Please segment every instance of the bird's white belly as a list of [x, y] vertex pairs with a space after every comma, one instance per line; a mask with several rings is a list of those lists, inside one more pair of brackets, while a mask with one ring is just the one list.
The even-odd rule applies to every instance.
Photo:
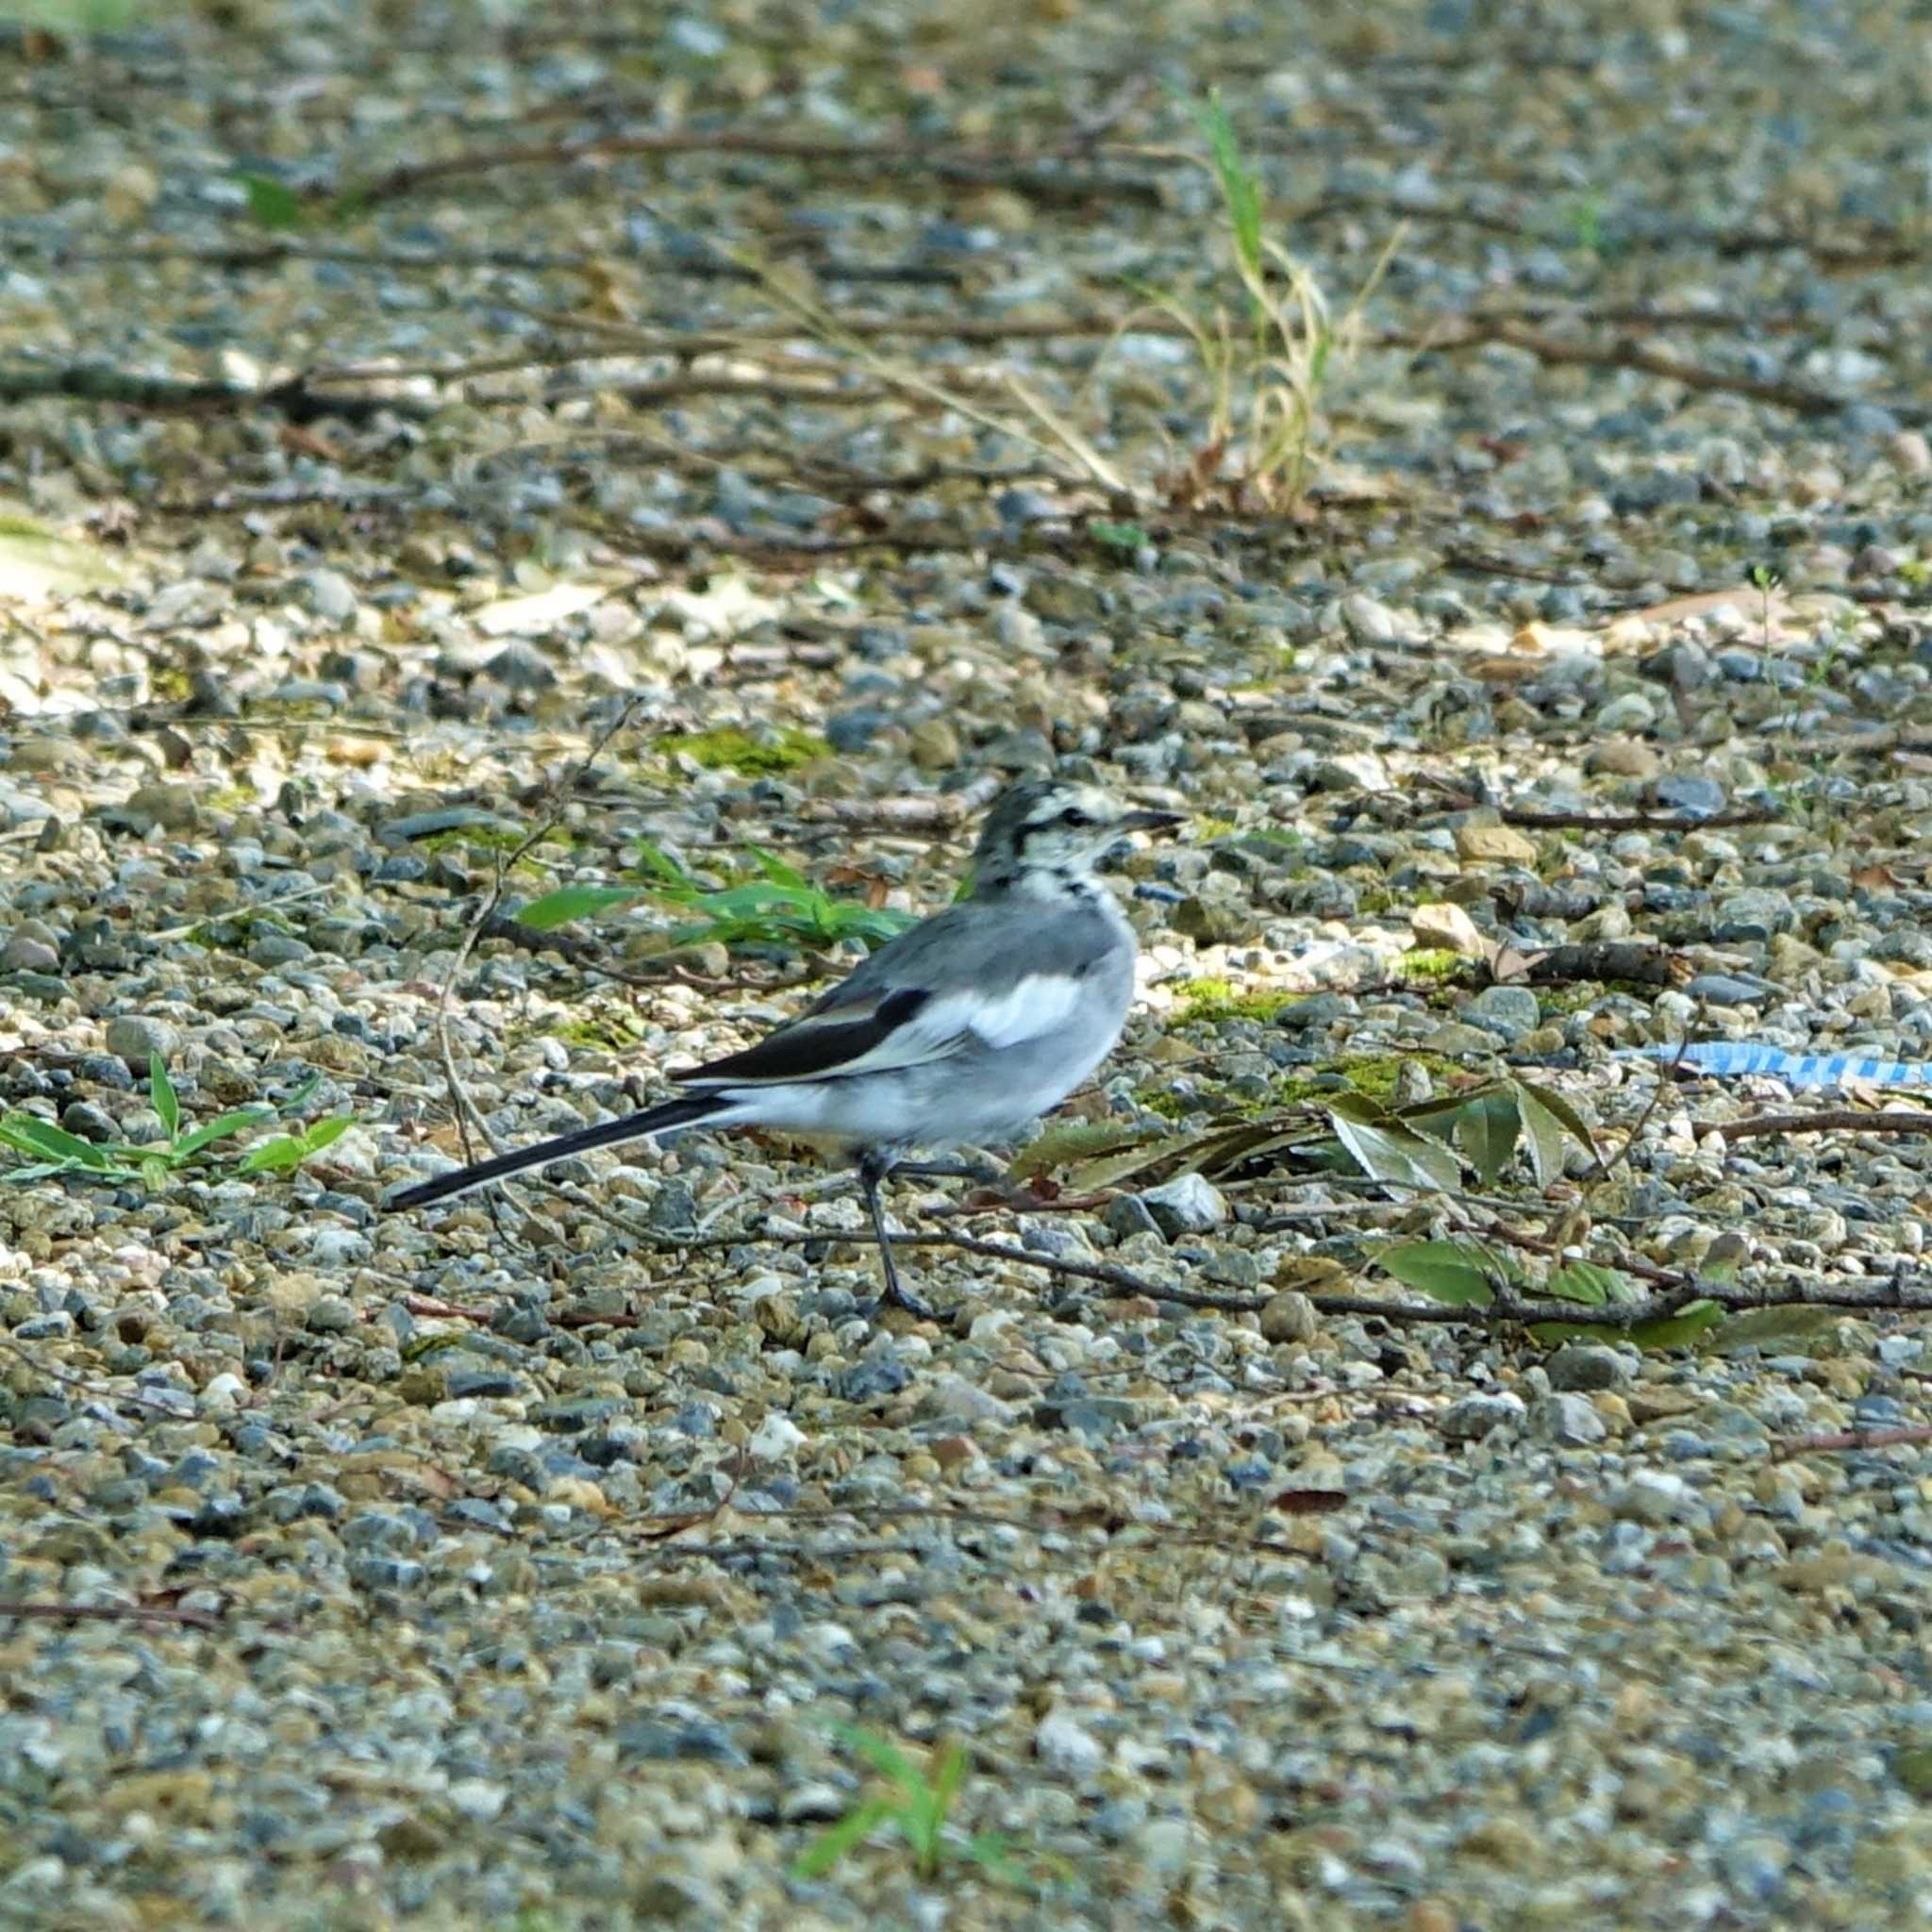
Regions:
[[1123, 1015], [1103, 1006], [1054, 1036], [998, 1050], [957, 1056], [892, 1072], [738, 1090], [744, 1108], [739, 1119], [794, 1132], [825, 1136], [858, 1144], [941, 1146], [999, 1140], [1058, 1105], [1094, 1072], [1117, 1039]]

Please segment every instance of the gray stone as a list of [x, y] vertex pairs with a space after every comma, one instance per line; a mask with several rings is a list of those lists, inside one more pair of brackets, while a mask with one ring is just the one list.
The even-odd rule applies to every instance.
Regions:
[[103, 824], [112, 829], [128, 830], [144, 837], [158, 829], [175, 831], [191, 829], [199, 823], [201, 812], [197, 787], [180, 783], [151, 783], [138, 788], [125, 802], [105, 808], [100, 816]]
[[1611, 700], [1599, 709], [1593, 721], [1593, 730], [1606, 736], [1644, 731], [1656, 723], [1656, 706], [1647, 694], [1640, 691], [1630, 691]]
[[511, 691], [534, 691], [546, 690], [558, 684], [558, 674], [541, 653], [532, 644], [513, 641], [491, 658], [483, 665], [483, 675]]
[[1205, 1264], [1203, 1271], [1208, 1279], [1218, 1284], [1239, 1290], [1257, 1290], [1261, 1284], [1260, 1268], [1253, 1253], [1247, 1249], [1223, 1246], [1215, 1250]]
[[1301, 1291], [1284, 1291], [1274, 1295], [1259, 1313], [1259, 1326], [1263, 1339], [1272, 1343], [1307, 1343], [1314, 1340], [1319, 1331], [1319, 1316], [1309, 1297]]
[[1538, 996], [1525, 987], [1493, 986], [1481, 991], [1463, 1005], [1460, 1017], [1467, 1024], [1479, 1026], [1511, 1042], [1533, 1031], [1541, 1019]]
[[1779, 990], [1770, 984], [1728, 974], [1702, 974], [1695, 976], [1682, 989], [1688, 997], [1718, 1006], [1745, 1006], [1759, 1005], [1777, 995]]
[[1355, 1012], [1355, 1004], [1341, 993], [1324, 992], [1294, 1001], [1276, 1013], [1274, 1024], [1290, 1031], [1307, 1031], [1349, 1017]]
[[1202, 945], [1236, 945], [1255, 936], [1257, 921], [1246, 904], [1224, 898], [1190, 895], [1175, 908], [1170, 922], [1175, 931]]
[[1544, 1365], [1552, 1387], [1559, 1391], [1583, 1391], [1610, 1390], [1627, 1385], [1633, 1377], [1630, 1364], [1616, 1349], [1603, 1344], [1570, 1342], [1557, 1349]]
[[695, 1232], [698, 1221], [697, 1207], [690, 1187], [680, 1179], [672, 1178], [661, 1182], [646, 1212], [646, 1223], [658, 1233], [675, 1234]]
[[359, 608], [359, 600], [354, 588], [341, 573], [330, 569], [316, 569], [306, 574], [300, 581], [305, 603], [313, 613], [326, 622], [345, 625], [354, 622]]
[[1499, 1427], [1520, 1425], [1526, 1419], [1526, 1407], [1522, 1398], [1510, 1391], [1476, 1391], [1457, 1400], [1439, 1414], [1438, 1424], [1444, 1437], [1452, 1441], [1476, 1441]]
[[8, 970], [52, 974], [58, 973], [60, 963], [58, 948], [31, 933], [17, 930], [8, 937], [4, 949], [0, 949], [0, 965]]
[[1390, 642], [1412, 632], [1413, 625], [1406, 622], [1397, 610], [1364, 593], [1357, 592], [1341, 599], [1340, 612], [1342, 622], [1357, 640], [1371, 643]]
[[1728, 798], [1724, 787], [1713, 779], [1699, 774], [1674, 774], [1657, 778], [1650, 789], [1652, 800], [1658, 807], [1689, 816], [1708, 817], [1724, 809]]
[[142, 1015], [124, 1014], [109, 1020], [104, 1032], [108, 1052], [140, 1074], [148, 1073], [150, 1054], [158, 1054], [166, 1063], [177, 1054], [181, 1041], [177, 1029], [167, 1022]]
[[1079, 1225], [1067, 1221], [1050, 1221], [1043, 1218], [1027, 1218], [1019, 1224], [1018, 1230], [1023, 1245], [1030, 1251], [1064, 1260], [1091, 1260], [1096, 1252]]
[[376, 828], [376, 838], [386, 845], [397, 846], [450, 831], [474, 829], [508, 833], [514, 832], [519, 828], [511, 822], [481, 808], [468, 806], [447, 808], [416, 813], [384, 823]]
[[836, 751], [851, 753], [864, 751], [891, 722], [891, 714], [880, 707], [864, 706], [831, 714], [826, 720], [824, 729], [825, 739]]
[[1717, 904], [1714, 938], [1721, 943], [1764, 941], [1792, 929], [1796, 916], [1787, 893], [1769, 888], [1748, 888], [1727, 895]]
[[1229, 1217], [1225, 1200], [1214, 1187], [1198, 1174], [1186, 1174], [1141, 1193], [1139, 1197], [1161, 1232], [1171, 1240], [1182, 1234], [1198, 1234], [1224, 1224]]
[[1695, 1491], [1687, 1479], [1672, 1472], [1647, 1469], [1639, 1471], [1609, 1498], [1611, 1510], [1619, 1518], [1654, 1525], [1683, 1520], [1701, 1512]]
[[1584, 1446], [1603, 1441], [1607, 1432], [1607, 1424], [1585, 1394], [1558, 1391], [1538, 1402], [1529, 1412], [1529, 1430], [1540, 1439], [1564, 1446]]
[[1108, 1203], [1102, 1216], [1103, 1224], [1118, 1239], [1124, 1240], [1140, 1234], [1158, 1234], [1160, 1228], [1141, 1197], [1123, 1193]]

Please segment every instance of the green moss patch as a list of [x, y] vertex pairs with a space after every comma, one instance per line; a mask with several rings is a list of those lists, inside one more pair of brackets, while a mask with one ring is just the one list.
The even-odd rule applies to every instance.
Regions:
[[673, 734], [658, 740], [658, 747], [668, 754], [687, 756], [706, 770], [729, 770], [751, 776], [776, 776], [832, 753], [827, 741], [803, 729], [787, 725], [763, 740], [731, 727], [697, 734]]

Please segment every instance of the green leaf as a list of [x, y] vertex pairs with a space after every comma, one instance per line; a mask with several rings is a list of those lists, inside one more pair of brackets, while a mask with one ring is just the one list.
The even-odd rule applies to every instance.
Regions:
[[279, 1107], [279, 1110], [286, 1113], [294, 1113], [304, 1107], [319, 1089], [322, 1083], [321, 1073], [311, 1072], [284, 1098]]
[[300, 1164], [305, 1152], [301, 1140], [282, 1134], [265, 1141], [248, 1152], [237, 1164], [234, 1172], [239, 1174], [292, 1170]]
[[937, 1754], [937, 1761], [929, 1773], [930, 1788], [939, 1816], [942, 1819], [948, 1810], [963, 1781], [967, 1764], [967, 1756], [962, 1744], [958, 1740], [948, 1740]]
[[1450, 1191], [1459, 1186], [1462, 1176], [1460, 1164], [1454, 1153], [1405, 1125], [1394, 1116], [1362, 1095], [1341, 1095], [1324, 1103], [1337, 1137], [1369, 1177], [1418, 1188]]
[[1561, 1119], [1542, 1104], [1541, 1099], [1525, 1087], [1519, 1091], [1518, 1103], [1521, 1121], [1525, 1132], [1532, 1168], [1539, 1188], [1546, 1189], [1562, 1174], [1567, 1131]]
[[1489, 1307], [1494, 1296], [1482, 1253], [1457, 1241], [1434, 1240], [1402, 1243], [1381, 1250], [1375, 1257], [1378, 1265], [1401, 1281], [1444, 1305], [1455, 1307]]
[[307, 222], [307, 209], [301, 195], [280, 180], [257, 173], [238, 171], [236, 177], [244, 188], [250, 213], [260, 225], [271, 230], [279, 231], [301, 228]]
[[1239, 260], [1251, 274], [1259, 275], [1263, 264], [1261, 199], [1258, 180], [1242, 161], [1234, 126], [1215, 88], [1205, 104], [1195, 107], [1195, 121], [1208, 142], [1213, 171], [1221, 191]]
[[793, 1874], [802, 1879], [824, 1876], [848, 1853], [864, 1840], [876, 1826], [894, 1814], [891, 1800], [880, 1796], [868, 1799], [825, 1830], [794, 1860]]
[[1111, 1187], [1120, 1187], [1173, 1161], [1183, 1143], [1173, 1139], [1145, 1135], [1117, 1151], [1079, 1161], [1067, 1173], [1067, 1185], [1078, 1192], [1090, 1192]]
[[149, 1058], [150, 1091], [151, 1103], [171, 1141], [178, 1130], [180, 1112], [178, 1098], [161, 1056], [158, 1052], [151, 1051]]
[[16, 1112], [0, 1119], [0, 1143], [55, 1163], [58, 1172], [78, 1167], [98, 1173], [111, 1172], [114, 1162], [107, 1151], [54, 1124], [28, 1114]]
[[1490, 1189], [1509, 1162], [1521, 1132], [1521, 1120], [1514, 1094], [1500, 1087], [1482, 1091], [1468, 1097], [1466, 1105], [1454, 1116], [1453, 1140], [1455, 1147], [1470, 1164], [1481, 1188]]
[[1095, 519], [1090, 521], [1086, 526], [1089, 536], [1096, 545], [1107, 551], [1131, 557], [1148, 541], [1144, 530], [1139, 524]]
[[518, 922], [535, 930], [546, 931], [636, 901], [649, 895], [641, 887], [605, 887], [583, 885], [562, 888], [543, 895], [525, 906], [516, 915]]
[[921, 1773], [907, 1754], [890, 1740], [836, 1720], [830, 1728], [877, 1773], [908, 1790], [923, 1784]]
[[775, 883], [804, 891], [812, 891], [809, 881], [798, 871], [763, 848], [748, 843], [743, 848], [766, 878]]
[[1602, 1341], [1607, 1335], [1613, 1336], [1621, 1332], [1605, 1324], [1570, 1323], [1541, 1323], [1526, 1324], [1524, 1331], [1528, 1338], [1541, 1345], [1554, 1347], [1566, 1342]]
[[[1530, 1130], [1530, 1163], [1536, 1167], [1536, 1185], [1544, 1186], [1563, 1172], [1563, 1137], [1566, 1133], [1594, 1162], [1603, 1163], [1590, 1124], [1556, 1089], [1533, 1085], [1526, 1080], [1518, 1080], [1517, 1100], [1524, 1126]], [[1537, 1151], [1540, 1144], [1544, 1155], [1556, 1147], [1556, 1160], [1546, 1174]]]
[[310, 1124], [300, 1137], [305, 1155], [318, 1152], [331, 1144], [354, 1124], [355, 1116], [346, 1114], [329, 1117]]
[[1722, 1305], [1709, 1299], [1700, 1299], [1689, 1303], [1675, 1314], [1634, 1324], [1626, 1331], [1629, 1339], [1644, 1348], [1660, 1349], [1692, 1345], [1725, 1321], [1725, 1310]]
[[231, 1137], [275, 1118], [275, 1109], [264, 1104], [253, 1104], [224, 1114], [171, 1144], [165, 1153], [171, 1161], [184, 1160], [220, 1140]]
[[1716, 1352], [1728, 1356], [1751, 1347], [1773, 1353], [1815, 1354], [1819, 1341], [1833, 1324], [1846, 1316], [1844, 1310], [1796, 1302], [1731, 1313], [1714, 1345]]
[[1631, 1285], [1617, 1271], [1585, 1260], [1573, 1260], [1552, 1269], [1545, 1283], [1545, 1292], [1554, 1297], [1592, 1306], [1603, 1306], [1614, 1301], [1626, 1301], [1633, 1297], [1626, 1291]]
[[297, 1136], [279, 1135], [250, 1150], [236, 1165], [236, 1174], [293, 1171], [308, 1157], [328, 1146], [354, 1124], [354, 1115], [338, 1115], [314, 1123]]
[[669, 886], [682, 890], [696, 890], [689, 874], [658, 846], [645, 841], [639, 847], [639, 864], [641, 869], [654, 874]]

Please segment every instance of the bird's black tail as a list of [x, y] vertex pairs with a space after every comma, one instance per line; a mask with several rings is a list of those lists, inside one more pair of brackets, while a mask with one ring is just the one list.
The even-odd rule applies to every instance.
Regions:
[[721, 1094], [710, 1092], [677, 1097], [642, 1111], [588, 1126], [447, 1173], [401, 1191], [382, 1204], [386, 1212], [426, 1207], [502, 1177], [545, 1166], [589, 1150], [700, 1122], [728, 1110], [733, 1103]]

